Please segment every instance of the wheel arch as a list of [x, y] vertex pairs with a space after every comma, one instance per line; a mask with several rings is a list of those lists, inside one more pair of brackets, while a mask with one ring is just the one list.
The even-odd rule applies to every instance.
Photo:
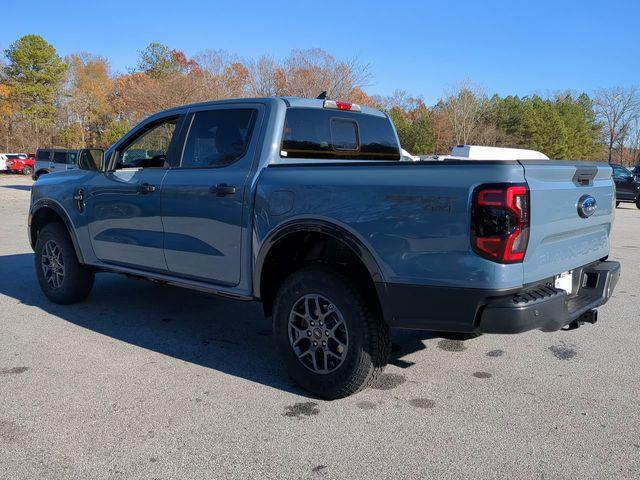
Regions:
[[37, 202], [30, 210], [28, 231], [29, 235], [29, 239], [32, 249], [35, 249], [36, 244], [39, 233], [48, 223], [57, 222], [63, 223], [68, 232], [75, 250], [79, 263], [85, 263], [74, 228], [70, 218], [63, 208], [55, 201], [48, 199], [44, 199]]
[[49, 172], [48, 170], [44, 169], [35, 170], [35, 167], [33, 167], [34, 169], [34, 175], [37, 179], [38, 178], [43, 175], [48, 174]]
[[285, 223], [269, 234], [263, 241], [256, 257], [253, 279], [253, 288], [254, 296], [263, 302], [263, 307], [266, 314], [270, 314], [273, 299], [266, 295], [268, 289], [264, 283], [265, 276], [268, 272], [268, 266], [271, 255], [277, 255], [278, 247], [293, 237], [308, 234], [322, 235], [331, 239], [346, 247], [359, 261], [366, 271], [375, 294], [375, 284], [384, 282], [383, 274], [378, 262], [371, 251], [358, 236], [342, 226], [327, 220], [309, 219], [298, 219]]

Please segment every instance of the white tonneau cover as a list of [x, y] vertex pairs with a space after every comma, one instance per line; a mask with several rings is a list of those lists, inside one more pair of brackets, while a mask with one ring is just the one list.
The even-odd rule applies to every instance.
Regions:
[[532, 150], [511, 148], [495, 147], [468, 145], [460, 145], [452, 147], [451, 156], [466, 158], [472, 160], [547, 160], [550, 158], [540, 152]]

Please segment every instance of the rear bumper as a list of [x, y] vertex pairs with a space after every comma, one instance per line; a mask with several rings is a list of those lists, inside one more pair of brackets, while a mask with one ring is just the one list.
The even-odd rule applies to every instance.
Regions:
[[535, 329], [554, 332], [608, 301], [617, 283], [620, 273], [620, 263], [612, 261], [601, 261], [574, 270], [574, 286], [575, 294], [568, 296], [564, 290], [554, 288], [552, 280], [531, 286], [503, 291], [390, 284], [378, 284], [378, 291], [386, 321], [393, 327], [458, 332], [497, 333], [504, 334], [519, 333]]

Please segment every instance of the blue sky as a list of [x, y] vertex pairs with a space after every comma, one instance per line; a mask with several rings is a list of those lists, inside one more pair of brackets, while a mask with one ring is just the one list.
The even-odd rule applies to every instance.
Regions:
[[55, 46], [62, 55], [80, 51], [86, 51], [108, 57], [114, 71], [125, 71], [136, 63], [137, 51], [155, 40], [192, 55], [206, 49], [224, 49], [244, 57], [256, 57], [263, 53], [282, 58], [293, 48], [322, 48], [340, 58], [356, 57], [372, 66], [373, 79], [366, 90], [370, 93], [389, 94], [398, 89], [422, 96], [431, 104], [450, 87], [466, 77], [479, 84], [489, 93], [512, 94], [550, 93], [562, 89], [590, 92], [599, 87], [639, 85], [640, 81], [640, 1], [535, 1], [461, 0], [451, 1], [370, 1], [366, 2], [334, 1], [194, 1], [135, 0], [123, 1], [6, 1], [2, 9], [0, 48], [4, 49], [22, 34], [38, 33]]

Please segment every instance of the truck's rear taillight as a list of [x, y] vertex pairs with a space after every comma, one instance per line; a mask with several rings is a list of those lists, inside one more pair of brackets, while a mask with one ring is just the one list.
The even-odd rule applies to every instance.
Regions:
[[500, 184], [498, 185], [482, 185], [474, 190], [472, 210], [472, 246], [477, 253], [485, 257], [500, 263], [514, 263], [523, 261], [529, 240], [530, 212], [530, 198], [527, 184]]
[[332, 100], [324, 100], [323, 107], [326, 108], [360, 112], [361, 110], [360, 105], [354, 103], [344, 102]]

